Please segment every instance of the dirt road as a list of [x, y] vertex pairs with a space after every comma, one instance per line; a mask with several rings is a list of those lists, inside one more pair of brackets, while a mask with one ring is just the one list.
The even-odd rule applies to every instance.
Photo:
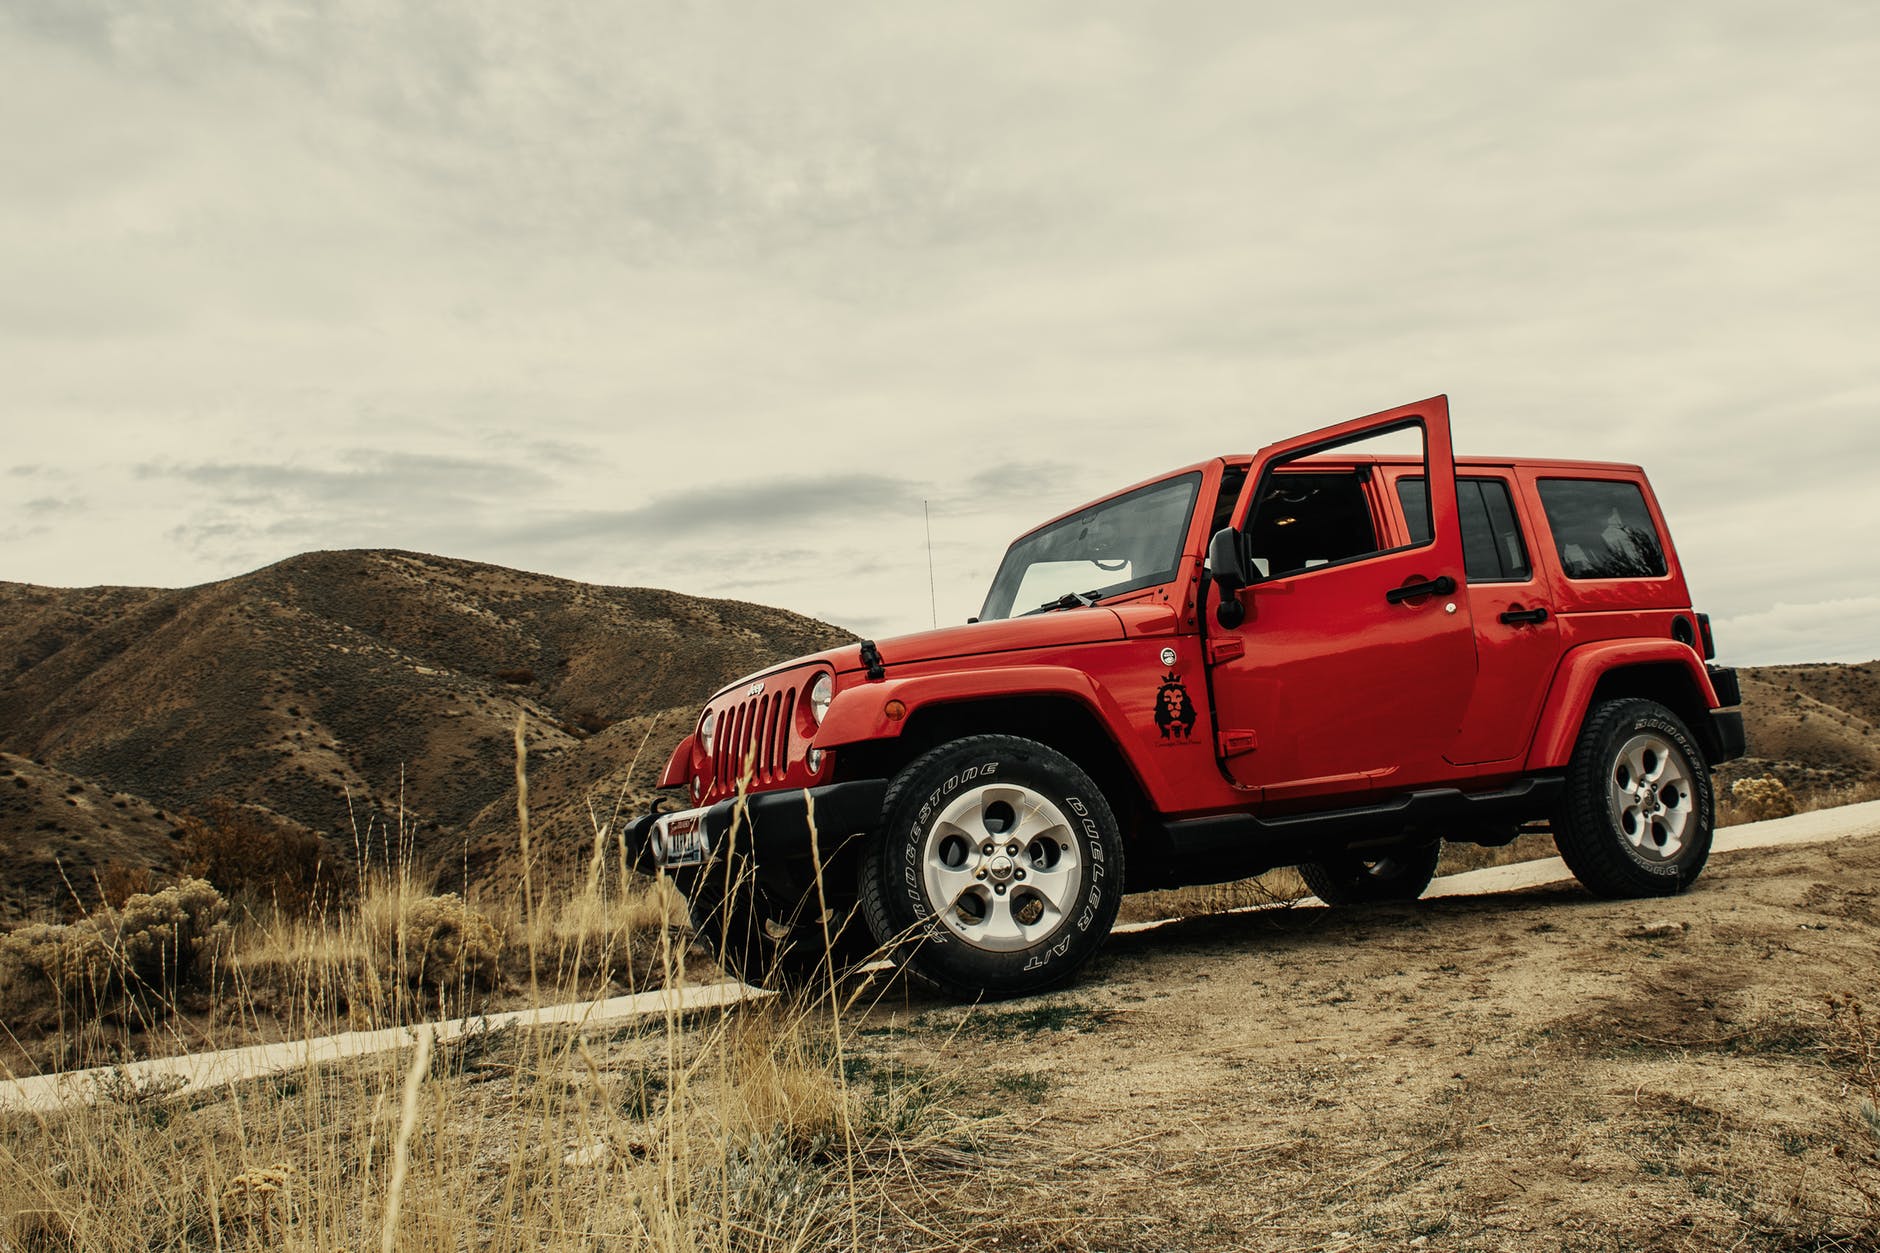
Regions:
[[1273, 910], [1190, 920], [1118, 937], [1073, 990], [972, 1011], [907, 994], [873, 1008], [862, 1030], [869, 1046], [901, 1065], [987, 1074], [1036, 1149], [1036, 1161], [983, 1198], [984, 1213], [1041, 1242], [1075, 1226], [1079, 1248], [1568, 1249], [1875, 1248], [1880, 1216], [1859, 1188], [1880, 1192], [1880, 1133], [1864, 1126], [1850, 1015], [1830, 1013], [1827, 997], [1851, 993], [1880, 1010], [1880, 804], [1790, 827], [1844, 823], [1866, 835], [1721, 856], [1687, 896], [1605, 903], [1568, 884], [1357, 910]]

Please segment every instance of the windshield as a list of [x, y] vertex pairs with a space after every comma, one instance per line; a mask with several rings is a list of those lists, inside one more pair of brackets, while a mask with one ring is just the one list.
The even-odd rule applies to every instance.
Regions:
[[1201, 477], [1197, 472], [1142, 487], [1026, 535], [1010, 547], [993, 581], [980, 619], [999, 620], [1056, 607], [1068, 607], [1174, 579]]

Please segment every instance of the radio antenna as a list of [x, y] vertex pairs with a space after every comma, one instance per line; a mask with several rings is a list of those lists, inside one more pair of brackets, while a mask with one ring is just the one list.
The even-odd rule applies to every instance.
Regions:
[[933, 625], [937, 630], [937, 597], [934, 568], [934, 563], [929, 502], [923, 498], [923, 514], [925, 526], [930, 582], [930, 609]]

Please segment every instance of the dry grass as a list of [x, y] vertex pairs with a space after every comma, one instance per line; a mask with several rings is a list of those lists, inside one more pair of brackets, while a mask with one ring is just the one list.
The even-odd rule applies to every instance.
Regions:
[[994, 1140], [974, 1120], [952, 1112], [925, 1075], [868, 1074], [840, 1064], [832, 1041], [838, 1012], [826, 1003], [801, 1002], [609, 1030], [502, 1031], [332, 1067], [252, 1082], [226, 1093], [180, 1098], [123, 1085], [93, 1104], [42, 1117], [0, 1118], [0, 1215], [12, 1216], [14, 1248], [94, 1249], [578, 1249], [779, 1250], [864, 1244], [903, 1224], [902, 1209], [926, 1204], [905, 1179], [915, 1173], [928, 1188], [982, 1162]]
[[[1080, 1197], [1018, 1133], [1009, 1113], [1021, 1098], [1034, 1104], [1057, 1083], [1022, 1049], [989, 1067], [975, 1035], [948, 1067], [874, 1043], [904, 1037], [849, 1029], [849, 1007], [825, 995], [617, 1027], [486, 1031], [416, 1048], [187, 1096], [126, 1081], [102, 1085], [95, 1102], [45, 1115], [0, 1115], [0, 1249], [27, 1249], [556, 1250], [623, 1248], [699, 1251], [998, 1246], [1086, 1248]], [[330, 919], [243, 920], [199, 995], [214, 1003], [193, 1015], [180, 992], [169, 1019], [243, 1028], [246, 1038], [320, 1034], [334, 1024], [378, 1026], [475, 1009], [533, 976], [544, 1002], [583, 999], [606, 987], [685, 983], [689, 953], [669, 887], [635, 887], [608, 866], [617, 853], [598, 826], [587, 882], [574, 890], [493, 904], [434, 897], [409, 870], [365, 877], [352, 905]], [[1847, 1076], [1844, 1166], [1833, 1165], [1840, 1204], [1830, 1236], [1877, 1231], [1867, 1183], [1880, 1139], [1875, 1035], [1856, 1005], [1832, 1006], [1822, 1032], [1829, 1062]], [[1277, 874], [1247, 883], [1138, 898], [1155, 911], [1210, 911], [1295, 898], [1304, 891], [1294, 876]], [[1686, 1174], [1711, 1148], [1667, 1105], [1661, 1150]], [[1763, 1231], [1772, 1241], [1809, 1228], [1770, 1211]], [[1509, 861], [1535, 854], [1522, 841], [1507, 849], [1461, 851]], [[1022, 1232], [999, 1199], [1024, 1194]]]
[[[290, 910], [273, 901], [228, 907], [207, 883], [191, 881], [99, 911], [68, 926], [28, 926], [0, 938], [0, 1066], [17, 1073], [107, 1065], [132, 1058], [308, 1037], [530, 1005], [531, 963], [555, 998], [574, 1001], [662, 986], [660, 953], [668, 932], [686, 928], [685, 903], [669, 885], [626, 873], [623, 850], [601, 831], [585, 883], [537, 893], [531, 909], [519, 898], [469, 901], [431, 889], [436, 876], [410, 856], [411, 840], [373, 826], [359, 837], [360, 865], [343, 893]], [[203, 912], [215, 935], [199, 940], [190, 934], [192, 912]], [[178, 891], [193, 893], [175, 918]]]
[[[223, 1091], [179, 1096], [171, 1085], [105, 1081], [92, 1102], [45, 1114], [0, 1114], [0, 1249], [564, 1250], [620, 1247], [694, 1251], [874, 1246], [885, 1233], [924, 1232], [915, 1243], [946, 1248], [936, 1197], [991, 1165], [1000, 1139], [981, 1119], [955, 1112], [955, 1085], [916, 1068], [878, 1067], [843, 1050], [844, 1007], [826, 994], [634, 1025], [474, 1031], [440, 1046], [419, 1026], [416, 1049], [254, 1080]], [[586, 885], [558, 900], [547, 894], [494, 909], [424, 892], [411, 868], [364, 876], [351, 904], [330, 918], [245, 919], [200, 994], [214, 1004], [193, 1018], [182, 1003], [150, 1009], [150, 1031], [186, 1020], [239, 1025], [241, 1040], [319, 1035], [333, 1025], [382, 1026], [475, 1009], [489, 1002], [493, 981], [538, 986], [541, 1003], [579, 1001], [606, 987], [684, 984], [689, 950], [668, 885], [608, 891], [602, 828]], [[96, 1056], [65, 1048], [66, 1064]]]

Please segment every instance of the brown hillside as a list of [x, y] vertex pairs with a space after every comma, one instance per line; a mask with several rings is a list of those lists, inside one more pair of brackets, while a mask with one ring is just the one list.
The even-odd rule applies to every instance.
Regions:
[[[351, 848], [356, 833], [402, 812], [421, 855], [444, 875], [462, 866], [464, 832], [513, 786], [513, 730], [518, 712], [527, 714], [538, 803], [551, 820], [558, 809], [557, 779], [584, 786], [632, 758], [622, 721], [677, 707], [689, 714], [706, 694], [741, 673], [851, 638], [836, 628], [786, 611], [649, 589], [601, 587], [474, 563], [393, 550], [309, 553], [234, 579], [187, 589], [59, 589], [0, 583], [0, 747], [174, 810], [200, 812], [213, 797], [259, 805]], [[680, 732], [669, 717], [660, 723], [647, 759], [656, 770]]]
[[35, 914], [67, 914], [99, 905], [101, 877], [113, 866], [166, 868], [183, 833], [178, 818], [131, 794], [114, 792], [60, 770], [12, 754], [0, 753], [0, 862], [6, 869], [0, 880], [0, 922], [14, 921]]
[[1749, 668], [1739, 671], [1743, 690], [1749, 757], [1724, 769], [1725, 780], [1774, 773], [1798, 793], [1880, 781], [1880, 735], [1874, 731], [1880, 720], [1880, 661], [1857, 664], [1817, 664]]

